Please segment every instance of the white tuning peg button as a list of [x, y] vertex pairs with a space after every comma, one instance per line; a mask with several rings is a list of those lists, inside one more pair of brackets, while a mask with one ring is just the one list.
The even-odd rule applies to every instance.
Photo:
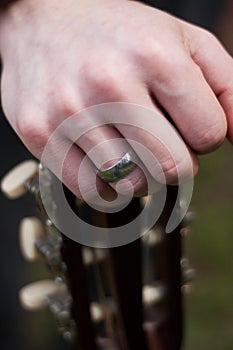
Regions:
[[97, 322], [95, 323], [101, 322], [104, 318], [104, 316], [103, 311], [100, 304], [96, 302], [92, 302], [90, 305], [91, 319], [92, 317], [93, 322]]
[[29, 217], [23, 219], [20, 224], [19, 235], [19, 239], [21, 251], [24, 258], [28, 261], [34, 261], [40, 258], [40, 255], [36, 248], [36, 244], [35, 246], [36, 241], [44, 235], [44, 230], [43, 226], [41, 222], [38, 218], [34, 217]]
[[163, 237], [162, 230], [158, 227], [154, 227], [142, 237], [142, 241], [144, 245], [144, 246], [153, 247], [157, 245], [162, 242]]
[[164, 299], [165, 295], [165, 289], [163, 285], [145, 285], [143, 288], [143, 302], [145, 306], [149, 306], [160, 302]]
[[7, 197], [12, 198], [12, 199], [17, 198], [24, 194], [27, 190], [25, 185], [26, 181], [31, 179], [35, 177], [37, 175], [38, 171], [38, 163], [33, 160], [29, 160], [22, 163], [15, 167], [9, 172], [6, 174], [2, 180], [1, 185], [1, 189], [5, 194]]
[[49, 297], [52, 297], [58, 295], [66, 290], [66, 286], [65, 285], [61, 283], [57, 283], [51, 280], [42, 280], [44, 281], [40, 281], [32, 283], [22, 288], [19, 293], [19, 299], [21, 304], [23, 308], [30, 311], [34, 311], [42, 309], [47, 306], [47, 301]]
[[95, 247], [94, 252], [92, 248], [84, 247], [83, 250], [83, 256], [84, 264], [86, 265], [90, 265], [94, 264], [103, 260], [107, 257], [107, 254], [106, 249], [96, 248]]

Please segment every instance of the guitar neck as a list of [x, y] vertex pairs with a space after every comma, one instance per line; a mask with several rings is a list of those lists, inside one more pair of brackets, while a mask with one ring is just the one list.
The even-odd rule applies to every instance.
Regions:
[[[91, 294], [90, 288], [96, 288], [95, 284], [88, 285], [87, 270], [82, 258], [82, 246], [66, 237], [63, 238], [63, 257], [67, 265], [67, 277], [73, 299], [72, 313], [78, 328], [78, 341], [74, 348], [87, 350], [100, 349], [116, 349], [129, 350], [134, 349], [157, 350], [180, 350], [182, 341], [183, 316], [181, 287], [182, 283], [181, 274], [181, 241], [180, 226], [169, 234], [165, 234], [165, 228], [177, 197], [177, 187], [168, 187], [167, 203], [157, 224], [162, 232], [162, 238], [155, 250], [158, 256], [152, 260], [156, 266], [148, 267], [153, 271], [151, 283], [162, 282], [166, 289], [166, 295], [163, 301], [157, 305], [153, 305], [148, 309], [143, 304], [143, 273], [148, 266], [143, 266], [143, 244], [140, 238], [133, 242], [123, 246], [108, 249], [107, 268], [104, 277], [107, 281], [103, 298], [111, 297], [115, 304], [116, 312], [112, 321], [114, 325], [114, 334], [108, 334], [109, 330], [103, 322], [102, 327], [96, 327], [91, 320], [90, 308]], [[106, 214], [98, 212], [84, 204], [80, 212], [91, 220], [91, 224], [106, 227], [117, 227], [132, 221], [141, 212], [141, 200], [133, 199], [123, 213]], [[72, 208], [77, 211], [73, 195], [67, 192], [67, 197]], [[100, 275], [104, 271], [103, 266]]]
[[[23, 255], [27, 260], [32, 261], [43, 258], [49, 267], [54, 279], [37, 282], [23, 288], [20, 293], [21, 302], [26, 309], [35, 310], [47, 306], [54, 315], [58, 323], [58, 328], [65, 338], [73, 341], [73, 350], [181, 350], [183, 327], [183, 313], [181, 288], [184, 283], [184, 267], [190, 276], [194, 273], [187, 263], [187, 259], [182, 259], [182, 241], [183, 223], [176, 227], [173, 232], [166, 234], [165, 229], [177, 201], [178, 188], [168, 186], [165, 206], [156, 224], [142, 235], [150, 215], [146, 210], [146, 215], [140, 223], [135, 219], [143, 212], [144, 199], [134, 198], [126, 208], [116, 213], [106, 213], [93, 209], [83, 202], [77, 200], [72, 193], [65, 189], [65, 194], [71, 208], [81, 219], [82, 224], [74, 229], [77, 233], [76, 242], [62, 234], [51, 221], [43, 207], [38, 184], [38, 165], [29, 160], [14, 169], [3, 180], [2, 187], [10, 198], [15, 198], [28, 191], [34, 195], [40, 215], [41, 221], [36, 218], [25, 218], [21, 224], [20, 237]], [[114, 246], [113, 237], [107, 234], [114, 228], [130, 227], [130, 231], [117, 231], [123, 239], [128, 233], [132, 234], [131, 243], [119, 245], [111, 248], [90, 248], [77, 242], [91, 232], [85, 232], [83, 221], [95, 227], [102, 228], [109, 247]], [[63, 204], [57, 195], [56, 186], [61, 186], [58, 181], [47, 169], [42, 168], [45, 193], [43, 204], [48, 203], [59, 222], [67, 224], [67, 218], [63, 214]], [[152, 197], [152, 207], [155, 211], [156, 195]], [[19, 172], [24, 181], [19, 183]]]

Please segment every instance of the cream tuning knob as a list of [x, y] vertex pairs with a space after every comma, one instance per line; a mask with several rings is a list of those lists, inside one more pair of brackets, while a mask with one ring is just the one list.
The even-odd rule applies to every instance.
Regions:
[[90, 311], [92, 320], [97, 323], [102, 321], [104, 318], [103, 310], [102, 309], [100, 304], [96, 302], [92, 302], [90, 305]]
[[37, 240], [43, 236], [45, 234], [43, 226], [41, 222], [38, 218], [34, 217], [29, 217], [23, 219], [20, 224], [19, 235], [20, 246], [22, 254], [25, 259], [29, 261], [34, 261], [38, 259], [39, 259], [40, 255], [37, 249], [35, 244]]
[[12, 199], [17, 198], [24, 194], [27, 190], [26, 186], [25, 185], [27, 181], [33, 178], [37, 175], [38, 171], [38, 165], [37, 161], [29, 160], [22, 163], [15, 167], [9, 172], [5, 175], [3, 179], [2, 178], [1, 187], [2, 191], [6, 194], [7, 197], [12, 198]]
[[145, 306], [149, 306], [160, 302], [164, 299], [165, 295], [165, 290], [164, 286], [159, 284], [160, 285], [145, 285], [143, 288], [143, 302]]
[[181, 260], [181, 267], [183, 283], [186, 284], [192, 281], [195, 277], [196, 273], [195, 269], [191, 268], [190, 265], [189, 260], [186, 258], [184, 256]]
[[116, 312], [116, 305], [112, 298], [105, 301], [104, 305], [100, 304], [102, 303], [96, 302], [94, 301], [90, 303], [90, 311], [92, 320], [94, 323], [98, 323], [103, 321], [106, 317], [110, 316], [112, 317]]
[[84, 247], [83, 250], [83, 256], [84, 264], [87, 265], [91, 265], [96, 263], [94, 262], [99, 262], [103, 260], [107, 257], [107, 254], [106, 249], [95, 248], [93, 252], [93, 250], [92, 248]]
[[23, 308], [30, 311], [34, 311], [39, 310], [47, 306], [47, 301], [49, 297], [55, 297], [61, 293], [65, 292], [66, 288], [64, 284], [57, 283], [51, 280], [42, 280], [44, 281], [40, 281], [32, 283], [24, 287], [20, 290], [19, 295], [20, 302]]
[[156, 246], [160, 243], [162, 242], [163, 236], [161, 229], [158, 227], [154, 227], [142, 237], [142, 241], [144, 246], [151, 247], [151, 248]]
[[147, 203], [149, 199], [150, 201], [150, 196], [143, 196], [145, 197], [140, 197], [140, 201], [143, 206], [145, 206]]
[[196, 216], [194, 211], [189, 210], [186, 214], [183, 220], [183, 224], [186, 226], [189, 226], [194, 221]]

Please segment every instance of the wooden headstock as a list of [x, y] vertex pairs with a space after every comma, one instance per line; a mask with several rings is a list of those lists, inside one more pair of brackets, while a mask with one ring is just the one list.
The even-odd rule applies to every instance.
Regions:
[[[53, 279], [34, 283], [23, 288], [20, 292], [20, 299], [23, 306], [28, 309], [35, 310], [47, 306], [56, 318], [59, 330], [65, 338], [71, 340], [74, 349], [93, 350], [98, 349], [117, 350], [177, 350], [181, 348], [183, 332], [183, 314], [182, 291], [193, 273], [182, 253], [182, 237], [188, 233], [183, 221], [171, 234], [165, 234], [165, 228], [177, 198], [177, 187], [168, 187], [167, 201], [159, 220], [151, 230], [142, 237], [126, 245], [108, 249], [94, 248], [83, 246], [60, 233], [48, 217], [42, 205], [38, 183], [38, 166], [35, 162], [29, 161], [19, 166], [4, 178], [2, 182], [2, 189], [11, 198], [17, 197], [28, 191], [34, 195], [37, 203], [39, 218], [25, 218], [20, 225], [20, 243], [23, 256], [29, 261], [44, 260], [50, 269]], [[124, 211], [112, 214], [99, 212], [91, 208], [86, 204], [78, 200], [65, 188], [67, 199], [71, 208], [78, 215], [88, 218], [90, 223], [99, 227], [117, 227], [133, 220], [140, 212], [144, 203], [144, 199], [134, 198]], [[48, 200], [56, 203], [57, 216], [62, 220], [62, 209], [54, 197], [51, 183], [48, 187]]]

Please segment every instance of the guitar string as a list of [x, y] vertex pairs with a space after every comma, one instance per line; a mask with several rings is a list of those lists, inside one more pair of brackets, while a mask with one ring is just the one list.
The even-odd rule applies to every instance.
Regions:
[[[126, 337], [124, 330], [124, 324], [121, 313], [117, 310], [119, 309], [117, 307], [115, 318], [116, 327], [119, 340], [120, 349], [123, 350], [129, 350], [128, 347], [128, 345]], [[106, 269], [107, 271], [109, 284], [110, 292], [116, 303], [116, 307], [117, 306], [117, 302], [118, 296], [116, 290], [117, 290], [116, 286], [116, 282], [114, 278], [113, 279], [112, 268], [112, 262], [110, 258], [109, 260], [109, 264], [106, 264]], [[110, 252], [109, 255], [110, 257]]]
[[116, 344], [114, 333], [114, 320], [112, 314], [113, 311], [109, 310], [108, 302], [107, 299], [106, 295], [104, 291], [104, 285], [103, 281], [101, 277], [101, 273], [99, 264], [98, 259], [97, 253], [95, 249], [91, 249], [93, 257], [94, 263], [94, 267], [96, 279], [97, 289], [99, 297], [100, 304], [104, 315], [104, 321], [107, 334], [108, 334], [113, 346], [115, 342]]

